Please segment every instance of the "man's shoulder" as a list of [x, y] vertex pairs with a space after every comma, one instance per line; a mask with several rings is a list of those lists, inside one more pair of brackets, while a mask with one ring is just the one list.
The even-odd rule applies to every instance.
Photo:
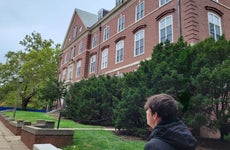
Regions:
[[144, 150], [174, 150], [174, 148], [172, 146], [158, 138], [152, 138], [152, 139], [148, 141], [145, 145]]

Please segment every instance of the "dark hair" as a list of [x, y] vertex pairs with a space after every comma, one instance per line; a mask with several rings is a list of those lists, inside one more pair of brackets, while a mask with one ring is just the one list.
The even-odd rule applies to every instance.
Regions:
[[177, 117], [178, 109], [178, 102], [171, 96], [167, 94], [156, 94], [158, 95], [154, 95], [148, 98], [147, 99], [147, 100], [144, 107], [146, 110], [150, 108], [153, 115], [156, 111], [158, 115], [162, 120], [163, 121], [174, 119]]

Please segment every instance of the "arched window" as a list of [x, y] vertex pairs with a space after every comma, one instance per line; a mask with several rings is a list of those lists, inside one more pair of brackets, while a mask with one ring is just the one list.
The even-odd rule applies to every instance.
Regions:
[[218, 16], [214, 14], [209, 12], [208, 15], [209, 32], [209, 35], [215, 39], [216, 40], [218, 40], [221, 35], [222, 35], [221, 22], [221, 18]]
[[90, 68], [89, 72], [92, 73], [96, 72], [95, 71], [95, 69], [96, 65], [95, 67], [96, 63], [95, 65], [96, 61], [96, 55], [94, 55], [90, 57]]
[[144, 54], [144, 30], [139, 30], [141, 31], [136, 32], [134, 38], [135, 38], [134, 41], [134, 56], [138, 56], [142, 54]]
[[103, 69], [107, 68], [108, 64], [108, 48], [107, 48], [103, 50], [102, 53], [102, 58], [101, 61], [102, 59], [101, 64], [101, 69]]
[[76, 77], [80, 77], [81, 71], [81, 62], [83, 61], [79, 60], [77, 63], [76, 70]]
[[171, 42], [173, 42], [173, 25], [172, 16], [170, 16], [172, 15], [168, 16], [162, 19], [159, 23], [159, 39], [160, 43], [164, 43], [167, 39]]
[[122, 40], [117, 43], [116, 44], [116, 61], [114, 62], [118, 63], [122, 62], [124, 59], [124, 40]]

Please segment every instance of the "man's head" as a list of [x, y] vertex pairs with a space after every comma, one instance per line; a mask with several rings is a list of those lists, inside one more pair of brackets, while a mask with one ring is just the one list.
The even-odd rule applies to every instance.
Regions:
[[178, 102], [171, 96], [167, 94], [156, 94], [158, 95], [154, 95], [148, 98], [145, 104], [144, 108], [146, 109], [146, 113], [147, 123], [150, 127], [154, 128], [158, 123], [162, 121], [166, 121], [174, 119], [177, 117], [178, 107]]

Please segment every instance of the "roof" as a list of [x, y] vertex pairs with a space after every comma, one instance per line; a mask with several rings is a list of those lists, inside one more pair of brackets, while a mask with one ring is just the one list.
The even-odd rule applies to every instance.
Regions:
[[97, 16], [98, 15], [94, 14], [81, 10], [76, 8], [75, 10], [76, 12], [79, 16], [86, 27], [90, 27], [96, 23], [98, 21]]

